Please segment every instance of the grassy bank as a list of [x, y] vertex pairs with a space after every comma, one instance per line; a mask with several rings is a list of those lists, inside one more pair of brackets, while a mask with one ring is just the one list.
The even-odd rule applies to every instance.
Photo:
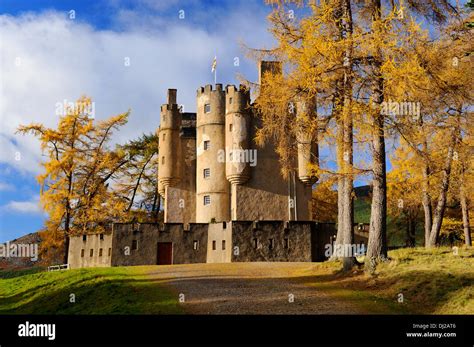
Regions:
[[340, 272], [341, 265], [336, 262], [326, 263], [321, 266], [321, 275], [314, 277], [307, 285], [326, 291], [330, 294], [343, 300], [348, 300], [364, 307], [367, 312], [374, 313], [427, 314], [474, 314], [474, 250], [459, 248], [457, 256], [450, 248], [440, 248], [429, 250], [422, 248], [400, 249], [389, 252], [390, 261], [378, 266], [374, 276], [366, 275], [362, 269], [353, 271], [349, 276]]
[[[149, 280], [144, 267], [123, 267], [121, 268], [101, 268], [72, 270], [59, 272], [42, 272], [30, 274], [17, 273], [20, 276], [15, 276], [11, 273], [0, 273], [0, 314], [141, 314], [170, 314], [181, 313], [176, 295], [159, 285]], [[75, 297], [75, 303], [70, 302], [72, 293]]]
[[[349, 302], [361, 309], [353, 311], [370, 314], [474, 314], [474, 250], [460, 248], [457, 255], [449, 247], [429, 250], [417, 248], [413, 249], [401, 249], [389, 252], [390, 261], [378, 266], [374, 275], [370, 276], [358, 269], [348, 274], [341, 273], [341, 264], [337, 262], [313, 263], [297, 263], [283, 269], [280, 263], [192, 264], [166, 268], [151, 266], [82, 269], [57, 272], [34, 272], [38, 270], [0, 272], [0, 314], [182, 314], [184, 307], [178, 303], [178, 296], [170, 282], [182, 275], [186, 281], [193, 280], [198, 286], [201, 280], [209, 285], [218, 286], [233, 277], [237, 284], [239, 276], [245, 281], [262, 279], [267, 280], [266, 272], [271, 273], [277, 279], [288, 279], [288, 285], [305, 286], [310, 292], [314, 289], [331, 298]], [[159, 268], [162, 276], [152, 275]], [[70, 302], [71, 294], [75, 295], [75, 303]], [[215, 276], [215, 282], [208, 281]]]

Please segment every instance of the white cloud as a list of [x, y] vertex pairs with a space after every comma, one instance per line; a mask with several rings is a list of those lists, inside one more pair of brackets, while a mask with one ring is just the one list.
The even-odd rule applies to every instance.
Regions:
[[40, 214], [44, 213], [41, 207], [40, 208], [39, 196], [34, 196], [31, 200], [23, 201], [11, 201], [1, 207], [1, 210], [13, 213], [28, 214]]
[[[103, 119], [131, 108], [132, 112], [129, 122], [115, 137], [116, 141], [122, 142], [138, 136], [144, 132], [154, 132], [159, 123], [159, 109], [165, 98], [167, 88], [178, 88], [178, 102], [184, 104], [186, 111], [195, 111], [195, 92], [198, 87], [214, 81], [209, 67], [216, 51], [219, 59], [218, 82], [226, 83], [238, 83], [234, 75], [239, 72], [257, 71], [252, 62], [245, 62], [238, 43], [242, 38], [254, 46], [268, 38], [263, 14], [250, 7], [243, 6], [233, 11], [223, 13], [219, 19], [211, 18], [215, 24], [208, 30], [185, 21], [170, 20], [170, 24], [157, 27], [152, 25], [155, 15], [145, 18], [129, 12], [118, 16], [112, 28], [123, 27], [120, 31], [98, 30], [85, 23], [69, 19], [66, 13], [50, 12], [18, 16], [0, 15], [0, 32], [2, 51], [0, 70], [2, 77], [0, 84], [0, 163], [5, 163], [27, 174], [36, 174], [40, 172], [41, 153], [39, 143], [34, 137], [15, 135], [16, 128], [21, 124], [39, 122], [51, 127], [56, 127], [58, 118], [55, 114], [55, 104], [66, 99], [71, 102], [84, 94], [91, 96], [95, 102], [96, 119]], [[233, 66], [234, 56], [239, 56], [242, 67]], [[131, 66], [124, 66], [125, 57], [130, 58]]]
[[11, 191], [15, 190], [15, 187], [12, 185], [4, 182], [0, 182], [0, 191]]

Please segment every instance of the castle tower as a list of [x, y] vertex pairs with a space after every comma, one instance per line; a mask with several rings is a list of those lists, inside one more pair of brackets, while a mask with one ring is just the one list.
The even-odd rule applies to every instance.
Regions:
[[167, 103], [161, 106], [159, 136], [159, 153], [158, 184], [159, 194], [164, 198], [166, 198], [166, 187], [178, 185], [180, 179], [180, 169], [179, 165], [180, 161], [180, 155], [179, 151], [180, 147], [180, 135], [181, 117], [176, 100], [176, 89], [168, 89]]
[[246, 183], [250, 177], [250, 172], [248, 156], [250, 155], [249, 137], [250, 123], [250, 91], [241, 84], [238, 91], [235, 86], [230, 85], [226, 87], [226, 105], [225, 128], [226, 160], [226, 176], [228, 181], [233, 185]]
[[229, 183], [226, 178], [225, 155], [225, 94], [221, 84], [216, 84], [216, 90], [213, 90], [211, 85], [207, 85], [198, 89], [197, 96], [196, 150], [197, 154], [196, 175], [196, 222], [203, 223], [226, 221], [230, 219]]
[[318, 164], [319, 151], [317, 135], [317, 130], [314, 129], [314, 125], [312, 123], [312, 114], [316, 108], [316, 106], [313, 100], [303, 100], [300, 98], [296, 103], [297, 121], [300, 126], [300, 130], [296, 137], [297, 141], [298, 159], [298, 176], [301, 182], [305, 183], [306, 185], [311, 186], [319, 179], [311, 173], [310, 167]]

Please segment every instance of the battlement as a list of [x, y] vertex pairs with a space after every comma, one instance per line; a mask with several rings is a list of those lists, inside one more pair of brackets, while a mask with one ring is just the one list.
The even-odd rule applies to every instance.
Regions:
[[161, 107], [161, 112], [174, 111], [179, 111], [179, 108], [177, 104], [162, 104]]
[[241, 93], [248, 94], [250, 97], [250, 91], [248, 87], [242, 84], [239, 84], [239, 88], [237, 89], [238, 88], [234, 85], [227, 85], [225, 89], [226, 89], [226, 93], [230, 96], [231, 96], [237, 93]]
[[209, 84], [208, 84], [203, 87], [199, 87], [197, 90], [197, 95], [198, 97], [202, 95], [208, 95], [212, 93], [213, 92], [222, 92], [223, 90], [223, 85], [221, 84], [217, 84], [215, 85], [215, 89], [213, 89], [213, 85]]

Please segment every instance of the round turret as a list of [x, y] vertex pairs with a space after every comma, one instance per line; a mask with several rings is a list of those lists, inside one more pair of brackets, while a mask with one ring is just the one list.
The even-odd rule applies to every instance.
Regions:
[[235, 86], [230, 85], [226, 87], [226, 104], [225, 131], [226, 153], [226, 176], [228, 181], [233, 184], [244, 184], [250, 177], [249, 157], [250, 153], [249, 141], [250, 119], [250, 95], [249, 90], [240, 84], [238, 91]]
[[158, 186], [159, 192], [162, 197], [165, 197], [165, 188], [168, 186], [173, 186], [179, 182], [180, 178], [179, 158], [180, 138], [179, 136], [181, 123], [181, 117], [176, 100], [176, 90], [171, 88], [168, 92], [168, 104], [164, 104], [161, 106], [159, 134], [159, 151]]
[[211, 85], [207, 85], [203, 88], [199, 88], [197, 92], [197, 108], [196, 141], [197, 160], [196, 167], [196, 222], [204, 223], [226, 221], [230, 220], [229, 184], [226, 179], [225, 170], [225, 94], [221, 84], [216, 84], [216, 88], [214, 91]]
[[311, 185], [317, 182], [318, 178], [312, 174], [311, 166], [318, 165], [319, 151], [318, 145], [317, 132], [311, 124], [312, 119], [311, 115], [317, 106], [310, 101], [302, 101], [300, 100], [296, 102], [297, 120], [300, 126], [300, 130], [298, 132], [296, 137], [298, 145], [297, 144], [298, 152], [298, 176], [300, 180], [307, 185]]

